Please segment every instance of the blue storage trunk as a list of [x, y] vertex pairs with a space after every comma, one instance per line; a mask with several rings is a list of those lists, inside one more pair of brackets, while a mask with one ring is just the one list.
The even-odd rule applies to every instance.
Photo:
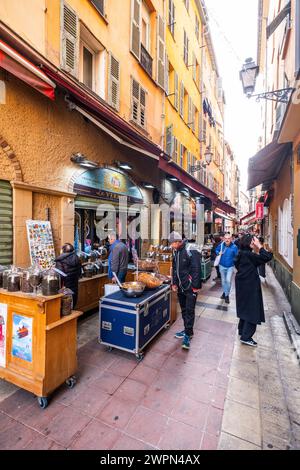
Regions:
[[138, 359], [143, 357], [142, 351], [145, 347], [153, 338], [163, 328], [169, 323], [170, 317], [170, 286], [163, 285], [159, 288], [149, 291], [145, 291], [142, 296], [135, 298], [129, 298], [121, 291], [119, 291], [104, 297], [100, 301], [99, 313], [100, 323], [100, 334], [99, 339], [100, 343], [126, 351], [135, 354]]

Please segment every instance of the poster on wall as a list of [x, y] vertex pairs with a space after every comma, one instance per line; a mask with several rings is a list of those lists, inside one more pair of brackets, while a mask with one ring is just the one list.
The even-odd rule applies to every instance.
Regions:
[[49, 221], [45, 221], [27, 220], [26, 222], [28, 242], [29, 244], [30, 256], [32, 265], [38, 264], [41, 269], [48, 269], [54, 264], [55, 256], [54, 244], [53, 239], [51, 225]]
[[7, 315], [7, 304], [4, 304], [0, 303], [0, 366], [2, 367], [6, 367], [6, 335]]
[[33, 319], [28, 317], [13, 313], [13, 323], [12, 346], [12, 356], [17, 357], [26, 361], [32, 362], [32, 323]]

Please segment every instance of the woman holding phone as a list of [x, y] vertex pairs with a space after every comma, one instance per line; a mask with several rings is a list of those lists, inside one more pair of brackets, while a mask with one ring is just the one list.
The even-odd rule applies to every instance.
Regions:
[[[270, 252], [266, 251], [257, 237], [247, 234], [242, 237], [240, 241], [240, 249], [235, 261], [235, 265], [237, 272], [235, 280], [236, 290], [236, 303], [237, 315], [240, 320], [238, 326], [238, 330], [241, 337], [240, 341], [244, 344], [255, 347], [257, 344], [252, 337], [256, 330], [257, 325], [265, 321], [261, 284], [258, 272], [258, 267], [265, 264], [271, 260], [273, 256]], [[259, 253], [253, 252], [255, 248]]]

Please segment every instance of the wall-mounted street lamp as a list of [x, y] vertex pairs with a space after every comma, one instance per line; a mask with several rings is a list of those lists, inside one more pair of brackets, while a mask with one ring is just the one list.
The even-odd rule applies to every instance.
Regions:
[[191, 173], [194, 173], [200, 171], [200, 170], [205, 168], [211, 164], [213, 156], [213, 151], [212, 153], [211, 149], [209, 145], [208, 148], [207, 146], [204, 154], [205, 160], [205, 161], [198, 162], [197, 165], [195, 165], [191, 166]]
[[242, 82], [243, 90], [244, 94], [246, 94], [248, 98], [252, 97], [256, 97], [256, 101], [260, 101], [260, 99], [265, 99], [274, 101], [279, 102], [288, 103], [290, 97], [290, 93], [295, 89], [293, 88], [288, 88], [271, 91], [257, 94], [253, 94], [255, 88], [256, 82], [256, 78], [258, 74], [259, 68], [255, 63], [252, 58], [248, 58], [243, 65], [243, 67], [240, 73], [240, 79]]
[[128, 163], [127, 162], [115, 161], [115, 165], [119, 168], [125, 170], [127, 170], [128, 171], [133, 169], [132, 165], [131, 165]]
[[87, 159], [84, 155], [79, 152], [73, 154], [70, 159], [73, 163], [77, 164], [82, 167], [92, 169], [100, 168], [98, 164]]

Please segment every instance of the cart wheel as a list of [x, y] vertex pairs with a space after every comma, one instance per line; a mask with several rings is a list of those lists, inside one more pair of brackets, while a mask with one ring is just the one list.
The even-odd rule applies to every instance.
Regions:
[[44, 409], [48, 406], [48, 398], [46, 397], [37, 397], [38, 403], [41, 408]]
[[164, 328], [166, 330], [168, 330], [170, 327], [170, 323], [169, 323], [165, 325]]
[[73, 376], [69, 378], [68, 378], [65, 383], [66, 383], [66, 384], [69, 388], [73, 388], [75, 386], [76, 382], [76, 378], [77, 377]]
[[113, 347], [110, 346], [107, 348], [108, 352], [112, 352], [113, 351]]
[[144, 354], [143, 353], [140, 353], [136, 354], [136, 357], [139, 362], [143, 360], [144, 356]]

